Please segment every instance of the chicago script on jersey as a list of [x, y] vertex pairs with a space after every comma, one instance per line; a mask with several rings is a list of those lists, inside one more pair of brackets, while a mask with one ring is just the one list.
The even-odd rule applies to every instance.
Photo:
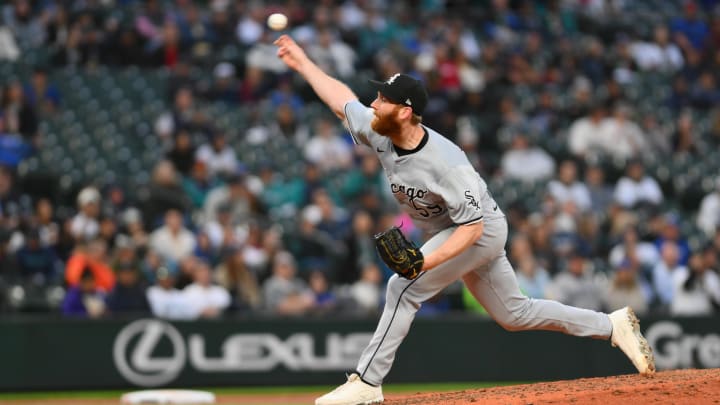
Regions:
[[391, 183], [391, 191], [395, 194], [400, 194], [400, 196], [396, 197], [401, 202], [414, 208], [417, 214], [425, 218], [443, 213], [444, 211], [443, 207], [437, 204], [434, 204], [421, 200], [428, 195], [428, 190], [417, 189], [413, 187], [408, 187], [394, 183]]
[[410, 200], [414, 200], [416, 197], [421, 199], [427, 194], [427, 190], [417, 189], [413, 187], [407, 187], [404, 185], [400, 185], [392, 182], [391, 186], [391, 190], [394, 194], [401, 193], [406, 195]]

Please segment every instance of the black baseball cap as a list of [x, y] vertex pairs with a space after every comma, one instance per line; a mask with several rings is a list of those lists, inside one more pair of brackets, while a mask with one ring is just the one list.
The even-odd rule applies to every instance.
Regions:
[[374, 80], [369, 80], [372, 87], [392, 102], [410, 107], [416, 115], [422, 115], [428, 103], [428, 94], [422, 82], [406, 74], [399, 73], [392, 76], [387, 80], [383, 82]]

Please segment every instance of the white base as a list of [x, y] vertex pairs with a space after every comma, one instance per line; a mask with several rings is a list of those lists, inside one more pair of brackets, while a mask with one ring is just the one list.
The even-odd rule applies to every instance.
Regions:
[[121, 404], [215, 404], [215, 395], [211, 392], [192, 390], [175, 390], [167, 389], [165, 390], [145, 390], [132, 392], [121, 395]]

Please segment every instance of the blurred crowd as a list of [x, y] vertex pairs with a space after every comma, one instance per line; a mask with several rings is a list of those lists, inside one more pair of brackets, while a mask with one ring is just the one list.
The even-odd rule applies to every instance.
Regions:
[[[376, 315], [384, 299], [383, 286], [392, 273], [377, 259], [371, 235], [396, 224], [419, 243], [424, 237], [398, 209], [373, 151], [354, 146], [342, 125], [322, 110], [312, 91], [278, 61], [272, 41], [278, 34], [265, 28], [265, 17], [278, 10], [290, 16], [289, 32], [325, 71], [349, 83], [365, 102], [374, 97], [363, 84], [365, 78], [386, 78], [399, 71], [424, 79], [431, 97], [423, 121], [461, 146], [503, 205], [512, 229], [507, 248], [524, 294], [608, 312], [630, 304], [638, 314], [711, 315], [720, 310], [720, 165], [714, 164], [720, 144], [720, 1], [606, 0], [379, 1], [371, 0], [276, 1], [106, 0], [10, 0], [0, 7], [0, 63], [23, 63], [24, 53], [40, 49], [48, 54], [46, 65], [30, 67], [25, 80], [0, 79], [0, 312], [52, 312], [91, 318], [146, 313], [175, 320], [249, 314], [286, 315]], [[167, 70], [167, 111], [148, 124], [163, 146], [148, 182], [139, 191], [91, 179], [75, 188], [71, 201], [23, 188], [18, 165], [43, 150], [41, 122], [69, 107], [47, 73], [72, 66], [81, 74], [98, 66]], [[421, 317], [455, 311], [484, 312], [460, 284], [454, 284], [420, 308]], [[250, 112], [243, 128], [223, 128], [200, 108], [211, 102]], [[253, 162], [243, 161], [242, 145], [279, 145], [299, 158], [289, 163], [285, 154], [260, 156]], [[673, 162], [685, 162], [685, 170], [696, 171], [697, 184], [678, 184]], [[236, 49], [242, 58], [217, 59], [227, 49]]]

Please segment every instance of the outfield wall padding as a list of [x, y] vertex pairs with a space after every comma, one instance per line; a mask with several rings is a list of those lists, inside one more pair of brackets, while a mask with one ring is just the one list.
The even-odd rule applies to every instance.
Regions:
[[[79, 320], [30, 318], [0, 320], [0, 391], [150, 387], [210, 387], [225, 386], [334, 384], [344, 381], [343, 372], [353, 369], [375, 326], [375, 320], [289, 319], [252, 319], [185, 322], [171, 322], [150, 318], [127, 320]], [[417, 319], [397, 355], [387, 382], [534, 381], [625, 374], [634, 371], [629, 361], [607, 341], [573, 337], [551, 332], [507, 332], [492, 321], [474, 317], [450, 317], [441, 319]], [[720, 318], [648, 318], [642, 320], [643, 329], [655, 351], [659, 369], [720, 367]]]

